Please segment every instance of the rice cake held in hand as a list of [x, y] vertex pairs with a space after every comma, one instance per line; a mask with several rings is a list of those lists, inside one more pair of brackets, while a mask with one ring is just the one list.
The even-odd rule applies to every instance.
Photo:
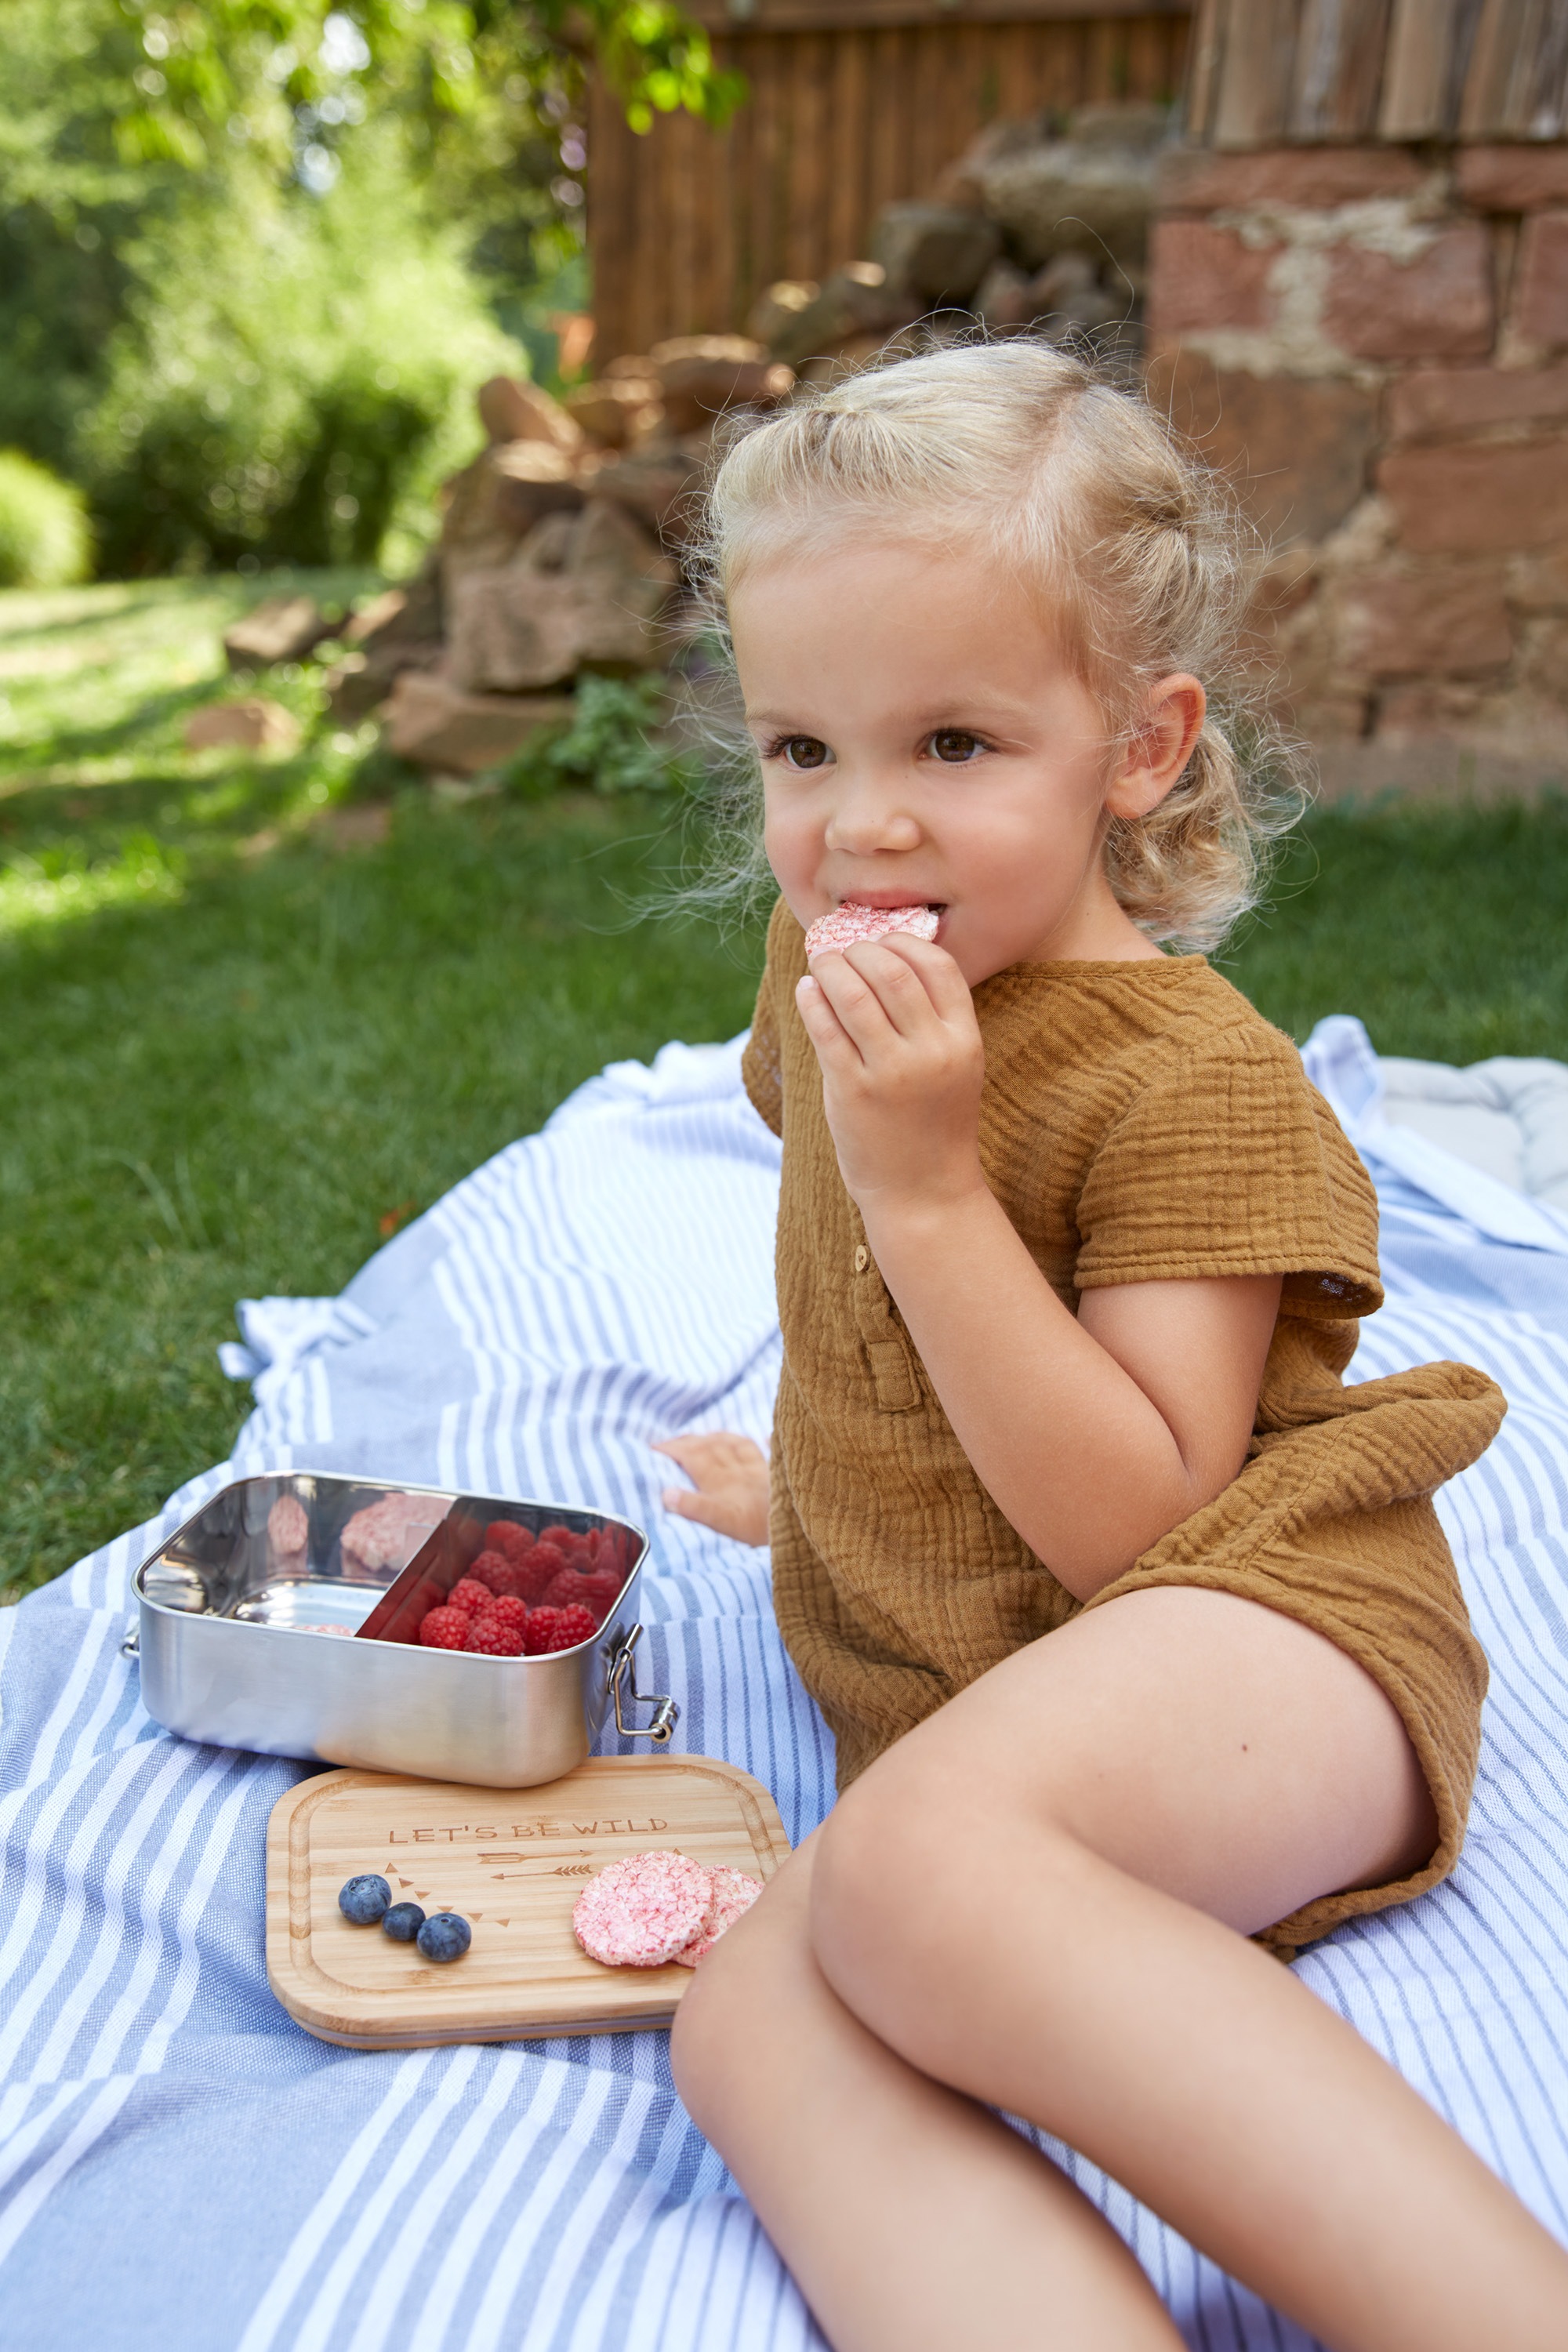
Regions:
[[807, 960], [829, 951], [839, 951], [853, 944], [874, 940], [897, 933], [907, 933], [926, 941], [934, 941], [942, 910], [930, 905], [879, 908], [847, 901], [809, 926], [805, 939]]

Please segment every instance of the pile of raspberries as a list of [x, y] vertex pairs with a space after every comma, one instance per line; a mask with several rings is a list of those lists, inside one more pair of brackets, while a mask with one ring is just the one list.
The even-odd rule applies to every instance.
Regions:
[[419, 1641], [425, 1646], [507, 1657], [542, 1655], [571, 1650], [598, 1632], [619, 1593], [626, 1576], [625, 1539], [617, 1530], [595, 1528], [583, 1535], [559, 1526], [545, 1527], [536, 1537], [514, 1522], [497, 1520], [485, 1528], [484, 1547], [441, 1605], [428, 1611], [419, 1628]]

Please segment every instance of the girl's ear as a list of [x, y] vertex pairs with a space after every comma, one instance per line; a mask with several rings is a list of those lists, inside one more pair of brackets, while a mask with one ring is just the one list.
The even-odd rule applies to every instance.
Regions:
[[1109, 814], [1129, 820], [1147, 815], [1164, 799], [1183, 772], [1201, 733], [1206, 711], [1206, 695], [1197, 678], [1179, 672], [1159, 680], [1148, 692], [1143, 716], [1125, 750], [1120, 770], [1106, 795], [1105, 807]]

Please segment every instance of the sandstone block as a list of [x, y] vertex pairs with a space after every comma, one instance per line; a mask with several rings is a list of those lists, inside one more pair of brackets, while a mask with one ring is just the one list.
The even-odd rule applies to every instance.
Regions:
[[1185, 352], [1158, 356], [1149, 371], [1150, 396], [1169, 413], [1177, 429], [1197, 443], [1208, 461], [1236, 484], [1248, 514], [1269, 541], [1319, 542], [1339, 525], [1363, 495], [1377, 430], [1376, 397], [1362, 386], [1336, 378], [1257, 377], [1243, 372], [1218, 371], [1196, 352]]
[[1525, 221], [1521, 242], [1513, 324], [1529, 343], [1556, 349], [1568, 344], [1568, 211], [1537, 213]]
[[1141, 269], [1146, 255], [1156, 180], [1156, 152], [1148, 143], [1104, 140], [1097, 134], [1087, 138], [1043, 142], [1022, 149], [1007, 146], [975, 173], [986, 212], [1003, 231], [1016, 259], [1035, 269], [1059, 251], [1080, 250], [1102, 259], [1107, 252], [1121, 266]]
[[291, 712], [268, 697], [252, 697], [241, 700], [207, 706], [194, 712], [184, 724], [184, 740], [186, 750], [196, 751], [223, 747], [257, 751], [293, 751], [301, 740], [301, 727]]
[[1194, 220], [1177, 218], [1156, 221], [1150, 235], [1150, 333], [1171, 338], [1218, 329], [1266, 327], [1273, 315], [1267, 278], [1280, 248], [1247, 247], [1233, 231]]
[[604, 448], [620, 449], [646, 436], [663, 419], [662, 390], [657, 378], [651, 375], [644, 378], [604, 378], [568, 393], [565, 404], [571, 417], [591, 442]]
[[1377, 485], [1391, 503], [1403, 543], [1414, 552], [1495, 553], [1550, 547], [1568, 534], [1568, 441], [1410, 448], [1390, 452], [1377, 467]]
[[331, 627], [312, 598], [303, 595], [266, 599], [225, 633], [223, 643], [230, 668], [249, 669], [301, 659], [331, 633]]
[[888, 271], [880, 262], [852, 262], [826, 279], [809, 301], [780, 325], [771, 345], [777, 358], [797, 367], [805, 361], [835, 352], [846, 342], [870, 335], [879, 341], [899, 328], [913, 322], [924, 307], [923, 298], [908, 299], [889, 288]]
[[657, 627], [676, 573], [672, 562], [622, 508], [597, 500], [580, 519], [555, 515], [542, 521], [510, 565], [470, 569], [451, 585], [447, 670], [453, 684], [464, 690], [515, 693], [539, 690], [573, 677], [583, 668], [627, 670], [653, 667], [660, 653]]
[[1166, 151], [1161, 161], [1158, 193], [1163, 210], [1196, 211], [1280, 205], [1326, 211], [1342, 205], [1409, 194], [1419, 185], [1423, 173], [1414, 155], [1400, 148], [1317, 147], [1231, 153], [1176, 147]]
[[769, 284], [756, 299], [747, 320], [748, 334], [767, 348], [775, 358], [785, 356], [780, 346], [781, 339], [787, 337], [795, 320], [815, 300], [820, 289], [817, 281], [781, 279]]
[[1323, 331], [1341, 349], [1362, 357], [1390, 360], [1479, 355], [1490, 352], [1495, 331], [1490, 240], [1481, 224], [1462, 221], [1442, 230], [1415, 258], [1405, 263], [1357, 245], [1342, 244], [1332, 249], [1323, 313]]
[[1409, 441], [1501, 425], [1568, 416], [1568, 366], [1561, 366], [1504, 369], [1482, 366], [1420, 369], [1394, 379], [1389, 392], [1389, 424], [1394, 438]]
[[1501, 569], [1498, 564], [1447, 565], [1412, 573], [1383, 571], [1361, 573], [1347, 583], [1341, 595], [1342, 647], [1350, 668], [1378, 677], [1431, 675], [1463, 677], [1501, 669], [1511, 657], [1513, 644]]
[[608, 457], [585, 480], [595, 500], [607, 500], [622, 507], [668, 546], [685, 546], [700, 520], [704, 466], [707, 453], [706, 436], [691, 436], [670, 444], [652, 443], [617, 457]]
[[447, 483], [440, 543], [442, 571], [448, 580], [467, 567], [502, 562], [545, 513], [580, 509], [584, 497], [574, 459], [553, 444], [537, 440], [514, 442], [489, 448]]
[[773, 404], [786, 394], [795, 380], [791, 372], [772, 360], [766, 349], [746, 337], [712, 335], [675, 338], [655, 346], [649, 355], [661, 389], [667, 425], [677, 436], [710, 426], [720, 413], [731, 405]]
[[531, 441], [542, 442], [573, 456], [582, 448], [582, 432], [560, 404], [541, 388], [518, 377], [496, 376], [480, 386], [476, 397], [480, 421], [492, 446]]
[[547, 695], [516, 698], [464, 692], [445, 677], [407, 672], [397, 680], [384, 714], [387, 749], [417, 765], [464, 774], [476, 774], [512, 756], [540, 728], [570, 722], [575, 707], [570, 695]]
[[1568, 204], [1568, 148], [1560, 143], [1549, 145], [1509, 145], [1460, 147], [1458, 157], [1458, 185], [1464, 201], [1480, 209], [1508, 212], [1528, 211], [1541, 205]]
[[1001, 232], [993, 221], [968, 208], [927, 202], [902, 202], [884, 205], [872, 227], [870, 258], [885, 271], [888, 288], [921, 304], [966, 304], [1003, 245]]

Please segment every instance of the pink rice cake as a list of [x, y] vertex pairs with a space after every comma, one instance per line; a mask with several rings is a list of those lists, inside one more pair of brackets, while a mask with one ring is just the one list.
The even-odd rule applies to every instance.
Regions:
[[874, 908], [847, 901], [812, 924], [805, 934], [805, 952], [808, 960], [826, 952], [840, 950], [852, 944], [874, 940], [897, 933], [908, 933], [929, 942], [935, 940], [942, 910], [930, 905], [898, 908]]
[[729, 1927], [746, 1913], [763, 1890], [761, 1880], [725, 1865], [716, 1865], [710, 1873], [712, 1892], [709, 1912], [699, 1937], [675, 1955], [677, 1964], [694, 1969], [703, 1959]]
[[438, 1496], [393, 1493], [353, 1514], [342, 1531], [342, 1555], [371, 1572], [403, 1570], [432, 1531], [447, 1517], [447, 1504]]
[[658, 1850], [622, 1859], [606, 1866], [581, 1893], [573, 1912], [575, 1938], [588, 1956], [607, 1966], [658, 1967], [671, 1961], [704, 1932], [712, 1902], [711, 1877], [708, 1870], [677, 1852]]

